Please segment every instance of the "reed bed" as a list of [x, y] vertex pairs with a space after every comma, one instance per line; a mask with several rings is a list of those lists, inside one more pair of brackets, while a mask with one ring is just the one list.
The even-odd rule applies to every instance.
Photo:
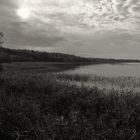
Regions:
[[94, 87], [102, 88], [100, 89], [112, 90], [112, 89], [126, 92], [130, 91], [132, 92], [136, 92], [140, 91], [140, 78], [136, 77], [107, 77], [95, 75], [91, 75], [85, 74], [84, 75], [78, 74], [60, 73], [56, 74], [57, 78], [62, 80], [65, 81], [69, 81], [71, 83], [79, 85], [83, 85], [84, 84], [86, 86], [91, 87], [95, 86]]
[[[71, 76], [59, 74], [50, 74], [52, 73], [44, 74], [33, 74], [16, 72], [14, 73], [5, 73], [0, 74], [0, 137], [2, 140], [6, 139], [13, 140], [139, 140], [140, 136], [140, 96], [139, 92], [135, 92], [133, 95], [132, 92], [127, 92], [120, 94], [120, 92], [116, 90], [108, 90], [108, 94], [101, 90], [97, 87], [88, 87], [84, 85], [80, 86], [69, 84], [69, 82], [60, 82], [60, 79], [67, 80], [85, 81], [86, 82], [90, 79], [92, 82], [93, 80], [100, 81], [106, 83], [106, 81], [115, 83], [120, 84], [121, 78], [117, 80], [106, 78], [83, 76], [75, 75], [77, 76]], [[126, 80], [131, 81], [129, 78]]]

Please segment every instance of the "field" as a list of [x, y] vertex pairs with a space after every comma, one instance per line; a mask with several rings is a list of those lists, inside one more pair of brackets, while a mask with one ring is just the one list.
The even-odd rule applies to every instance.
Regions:
[[[45, 70], [39, 70], [34, 66], [28, 63], [32, 69], [23, 69], [24, 62], [20, 65], [19, 63], [14, 65], [4, 64], [4, 70], [0, 74], [0, 137], [2, 140], [6, 139], [11, 140], [140, 140], [140, 95], [139, 91], [140, 85], [140, 79], [131, 77], [126, 77], [110, 78], [93, 75], [94, 76], [84, 75], [72, 75], [65, 73], [55, 73], [45, 72]], [[57, 66], [55, 64], [55, 71], [61, 71], [56, 68]], [[47, 69], [52, 69], [52, 64], [50, 68], [47, 64]], [[62, 67], [58, 68], [62, 70]]]

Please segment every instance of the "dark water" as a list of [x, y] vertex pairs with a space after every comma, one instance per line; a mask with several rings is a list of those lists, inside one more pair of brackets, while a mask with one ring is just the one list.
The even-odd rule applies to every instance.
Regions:
[[77, 74], [94, 74], [102, 76], [111, 77], [125, 76], [140, 77], [140, 63], [123, 63], [119, 64], [97, 64], [84, 66], [80, 66], [77, 68], [73, 70], [69, 70], [67, 71], [68, 73]]

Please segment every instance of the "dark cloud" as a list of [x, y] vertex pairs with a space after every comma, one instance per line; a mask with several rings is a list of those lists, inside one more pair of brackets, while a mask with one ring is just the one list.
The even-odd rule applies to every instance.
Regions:
[[16, 4], [17, 0], [0, 0], [0, 7], [5, 6], [6, 7], [13, 8], [17, 7], [17, 2]]
[[32, 46], [32, 48], [36, 47], [37, 46], [52, 46], [58, 42], [61, 41], [65, 40], [62, 38], [64, 37], [60, 37], [56, 35], [57, 36], [53, 35], [50, 35], [46, 33], [46, 31], [35, 29], [31, 26], [26, 23], [12, 22], [14, 23], [8, 24], [7, 22], [7, 27], [3, 26], [3, 31], [5, 35], [5, 45], [6, 45], [18, 48], [18, 46]]

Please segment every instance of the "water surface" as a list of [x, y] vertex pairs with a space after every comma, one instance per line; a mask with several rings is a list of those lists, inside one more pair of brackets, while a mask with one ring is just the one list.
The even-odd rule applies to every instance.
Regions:
[[114, 77], [125, 76], [140, 77], [140, 63], [122, 63], [120, 64], [101, 64], [87, 65], [81, 66], [73, 70], [69, 70], [67, 71], [68, 73], [77, 74], [92, 74], [108, 77]]

